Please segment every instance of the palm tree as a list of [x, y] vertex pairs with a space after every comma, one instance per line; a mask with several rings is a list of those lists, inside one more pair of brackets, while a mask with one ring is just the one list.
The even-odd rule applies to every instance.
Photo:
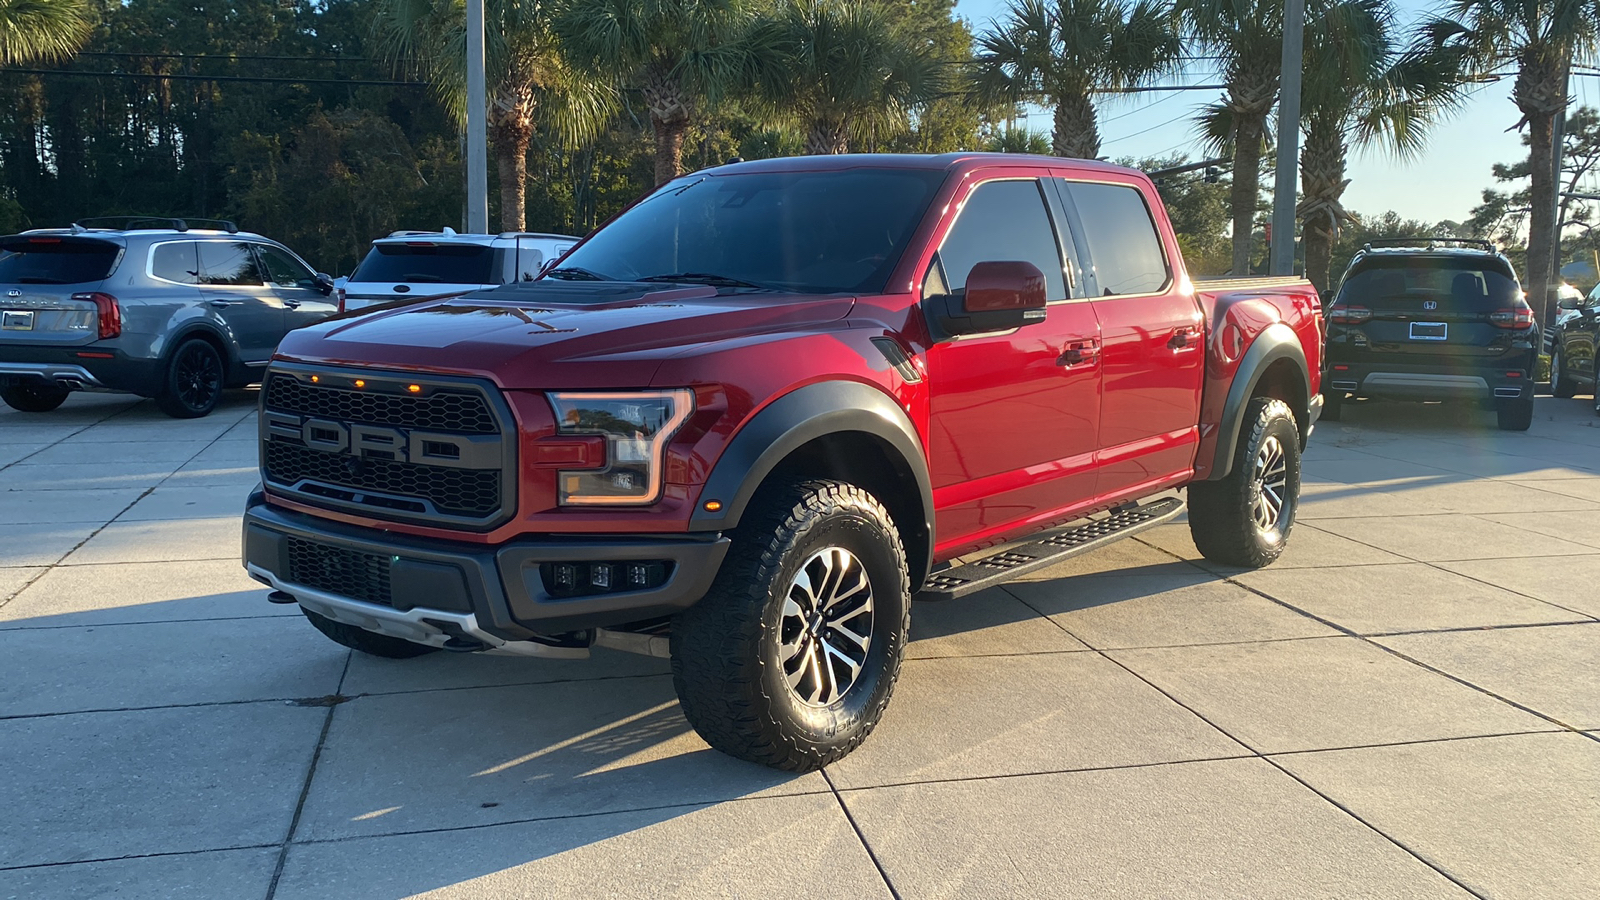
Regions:
[[786, 0], [776, 12], [756, 23], [746, 43], [756, 83], [753, 96], [774, 119], [791, 119], [806, 130], [807, 155], [848, 153], [852, 137], [904, 127], [912, 110], [938, 96], [942, 85], [937, 62], [919, 51], [915, 42], [895, 28], [883, 9], [868, 0]]
[[1231, 272], [1246, 275], [1250, 268], [1252, 234], [1260, 197], [1259, 179], [1262, 152], [1267, 133], [1267, 118], [1276, 103], [1281, 76], [1282, 4], [1274, 0], [1177, 0], [1173, 11], [1195, 46], [1218, 57], [1226, 90], [1224, 101], [1202, 118], [1203, 124], [1227, 127], [1226, 139], [1220, 142], [1230, 148], [1233, 157], [1231, 197], [1233, 255]]
[[1429, 124], [1461, 99], [1463, 83], [1448, 61], [1434, 54], [1405, 54], [1391, 0], [1334, 0], [1316, 9], [1306, 25], [1302, 98], [1304, 142], [1300, 159], [1302, 195], [1296, 211], [1301, 224], [1307, 276], [1322, 293], [1329, 288], [1331, 254], [1340, 224], [1355, 222], [1340, 200], [1350, 181], [1344, 176], [1351, 146], [1382, 146], [1401, 158], [1421, 151]]
[[[525, 228], [526, 157], [536, 127], [542, 124], [555, 129], [566, 141], [576, 144], [594, 134], [608, 117], [615, 95], [609, 82], [581, 76], [567, 63], [552, 28], [549, 7], [532, 0], [485, 0], [486, 78], [488, 89], [488, 130], [497, 160], [502, 230], [520, 231]], [[378, 0], [375, 11], [377, 29], [392, 59], [410, 64], [429, 80], [461, 122], [466, 118], [464, 6], [457, 0]]]
[[1424, 22], [1419, 28], [1416, 44], [1417, 52], [1445, 54], [1469, 77], [1486, 77], [1509, 65], [1518, 69], [1511, 97], [1522, 116], [1516, 127], [1528, 126], [1531, 170], [1528, 260], [1524, 284], [1544, 324], [1554, 316], [1556, 299], [1552, 277], [1559, 239], [1555, 222], [1554, 123], [1568, 103], [1567, 83], [1572, 65], [1593, 62], [1600, 39], [1600, 11], [1593, 0], [1546, 0], [1538, 3], [1515, 0], [1450, 0], [1443, 15]]
[[558, 15], [556, 27], [569, 53], [593, 74], [615, 78], [639, 90], [647, 106], [655, 137], [655, 178], [658, 185], [681, 174], [682, 140], [696, 111], [738, 86], [744, 75], [742, 46], [736, 38], [749, 20], [747, 0], [570, 0]]
[[0, 65], [18, 65], [57, 60], [71, 55], [89, 36], [93, 28], [94, 20], [88, 0], [0, 0]]
[[979, 36], [972, 84], [979, 98], [988, 103], [1036, 103], [1052, 108], [1054, 121], [1052, 149], [1057, 156], [1093, 159], [1099, 156], [1100, 140], [1091, 93], [1094, 89], [1131, 87], [1176, 69], [1182, 58], [1182, 45], [1163, 0], [1012, 0], [1006, 21]]

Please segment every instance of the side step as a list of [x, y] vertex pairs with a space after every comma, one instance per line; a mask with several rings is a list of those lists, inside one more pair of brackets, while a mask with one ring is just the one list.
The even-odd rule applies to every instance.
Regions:
[[956, 599], [1005, 582], [1024, 574], [1035, 571], [1088, 552], [1169, 521], [1181, 513], [1186, 506], [1180, 498], [1167, 498], [1147, 504], [1118, 510], [1103, 518], [1095, 519], [1041, 538], [1010, 545], [1001, 552], [977, 561], [932, 573], [914, 599], [924, 601]]

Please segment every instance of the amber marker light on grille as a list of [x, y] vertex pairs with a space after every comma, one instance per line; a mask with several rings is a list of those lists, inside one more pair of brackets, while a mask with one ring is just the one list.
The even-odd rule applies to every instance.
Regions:
[[422, 389], [420, 385], [414, 384], [410, 384], [407, 389], [410, 393], [415, 394], [420, 393]]
[[722, 502], [718, 500], [709, 500], [704, 503], [704, 509], [711, 512], [716, 512], [721, 510], [723, 506]]
[[319, 383], [320, 379], [319, 375], [311, 375], [309, 380], [313, 383]]
[[353, 383], [356, 388], [363, 388], [366, 386], [366, 382], [364, 380], [357, 379]]

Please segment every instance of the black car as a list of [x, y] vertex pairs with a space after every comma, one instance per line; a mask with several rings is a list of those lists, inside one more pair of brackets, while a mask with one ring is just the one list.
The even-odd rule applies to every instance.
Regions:
[[1563, 297], [1558, 301], [1562, 312], [1552, 328], [1550, 391], [1557, 398], [1572, 398], [1580, 392], [1596, 393], [1595, 412], [1600, 415], [1600, 391], [1596, 390], [1596, 361], [1597, 345], [1600, 341], [1600, 287], [1586, 298], [1581, 295]]
[[1487, 242], [1459, 239], [1419, 238], [1369, 243], [1355, 255], [1327, 312], [1327, 340], [1323, 381], [1325, 420], [1338, 420], [1345, 399], [1366, 398], [1472, 402], [1497, 411], [1500, 429], [1523, 431], [1531, 425], [1534, 393], [1533, 370], [1541, 337], [1510, 261]]

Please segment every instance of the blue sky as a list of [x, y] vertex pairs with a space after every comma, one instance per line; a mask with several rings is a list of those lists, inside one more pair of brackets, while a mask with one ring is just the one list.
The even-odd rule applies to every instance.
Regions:
[[[1520, 118], [1509, 98], [1510, 79], [1483, 86], [1453, 118], [1435, 128], [1423, 153], [1417, 159], [1402, 162], [1380, 152], [1356, 153], [1346, 173], [1352, 180], [1344, 199], [1348, 208], [1368, 216], [1392, 209], [1404, 217], [1430, 221], [1463, 219], [1480, 198], [1482, 189], [1492, 184], [1491, 167], [1495, 162], [1511, 162], [1523, 154], [1518, 133], [1505, 131]], [[1108, 98], [1099, 104], [1104, 155], [1144, 157], [1185, 151], [1198, 160], [1200, 149], [1190, 120], [1194, 109], [1219, 97], [1213, 92], [1195, 91], [1134, 95], [1134, 99]], [[960, 0], [956, 11], [979, 32], [1005, 11], [1005, 0]], [[1575, 101], [1600, 104], [1600, 79], [1576, 77], [1573, 87]], [[1415, 0], [1398, 0], [1398, 5], [1408, 25], [1437, 4]], [[1180, 79], [1185, 83], [1216, 83], [1215, 72], [1208, 63], [1198, 63]], [[1035, 111], [1028, 120], [1028, 128], [1049, 132], [1049, 115]]]

